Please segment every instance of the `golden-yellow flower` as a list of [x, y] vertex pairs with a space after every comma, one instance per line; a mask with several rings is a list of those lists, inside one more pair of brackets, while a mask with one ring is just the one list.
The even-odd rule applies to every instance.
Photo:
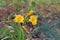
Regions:
[[33, 10], [31, 10], [28, 12], [28, 16], [32, 15], [33, 14]]
[[38, 24], [37, 23], [37, 18], [33, 15], [31, 16], [30, 17], [29, 21], [34, 25]]
[[21, 15], [16, 15], [16, 17], [12, 20], [15, 22], [23, 23], [24, 21], [24, 17]]
[[27, 33], [29, 33], [28, 28], [27, 30], [26, 26], [22, 26], [22, 29]]

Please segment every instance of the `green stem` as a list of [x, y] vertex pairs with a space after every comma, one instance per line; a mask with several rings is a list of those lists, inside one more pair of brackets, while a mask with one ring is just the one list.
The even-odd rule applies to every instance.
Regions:
[[24, 40], [24, 32], [23, 31], [20, 23], [18, 23], [18, 29], [19, 27], [18, 34], [18, 40]]

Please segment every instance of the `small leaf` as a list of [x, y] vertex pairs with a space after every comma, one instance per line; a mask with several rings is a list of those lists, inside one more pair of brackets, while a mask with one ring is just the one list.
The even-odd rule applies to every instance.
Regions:
[[36, 2], [32, 1], [32, 7], [35, 7], [35, 3]]

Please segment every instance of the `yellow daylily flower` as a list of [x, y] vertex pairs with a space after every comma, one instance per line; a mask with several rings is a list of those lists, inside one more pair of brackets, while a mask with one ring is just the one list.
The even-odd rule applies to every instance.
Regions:
[[29, 21], [34, 25], [38, 24], [37, 23], [37, 18], [33, 15], [31, 16], [30, 17]]
[[27, 31], [25, 32], [29, 34], [29, 32], [27, 28], [25, 27], [27, 26], [22, 26], [22, 29], [25, 31]]
[[24, 21], [24, 17], [21, 15], [16, 15], [16, 17], [12, 20], [15, 22], [23, 23]]
[[31, 10], [28, 12], [28, 16], [32, 15], [33, 14], [33, 10]]

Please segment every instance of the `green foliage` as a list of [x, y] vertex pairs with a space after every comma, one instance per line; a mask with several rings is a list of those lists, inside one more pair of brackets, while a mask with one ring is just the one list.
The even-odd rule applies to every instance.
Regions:
[[[15, 32], [17, 37], [15, 38], [13, 34], [12, 40], [14, 39], [17, 40], [25, 40], [24, 35], [24, 33], [21, 27], [21, 25], [22, 24], [18, 23], [17, 27], [15, 23], [11, 22], [12, 23], [8, 23], [13, 27], [14, 32]], [[12, 36], [12, 35], [11, 34], [11, 36]]]
[[5, 6], [6, 4], [6, 2], [4, 0], [0, 0], [0, 6]]
[[[25, 2], [26, 4], [31, 4], [33, 1], [33, 5], [32, 6], [36, 4], [34, 2], [41, 4], [44, 4], [42, 3], [47, 4], [56, 3], [60, 3], [60, 0], [29, 0], [31, 1], [25, 0], [18, 0], [15, 2], [14, 0], [14, 2], [17, 6], [18, 3]], [[5, 6], [6, 4], [5, 0], [0, 0], [0, 6]], [[13, 2], [10, 2], [10, 4], [13, 4]], [[30, 3], [28, 3], [28, 2], [29, 2]]]
[[28, 1], [26, 0], [23, 0], [27, 5]]
[[9, 34], [10, 34], [9, 30], [6, 28], [4, 28], [0, 30], [0, 39], [6, 39], [6, 37], [9, 38]]
[[35, 2], [33, 0], [32, 2], [32, 6], [34, 9], [35, 6]]
[[[13, 28], [10, 30], [6, 28], [2, 28], [4, 29], [0, 30], [0, 39], [3, 40], [7, 39], [12, 40], [25, 40], [24, 35], [23, 28], [22, 30], [21, 25], [22, 24], [18, 23], [17, 27], [16, 24], [12, 22], [8, 22], [8, 24]], [[13, 32], [11, 32], [12, 29]]]

